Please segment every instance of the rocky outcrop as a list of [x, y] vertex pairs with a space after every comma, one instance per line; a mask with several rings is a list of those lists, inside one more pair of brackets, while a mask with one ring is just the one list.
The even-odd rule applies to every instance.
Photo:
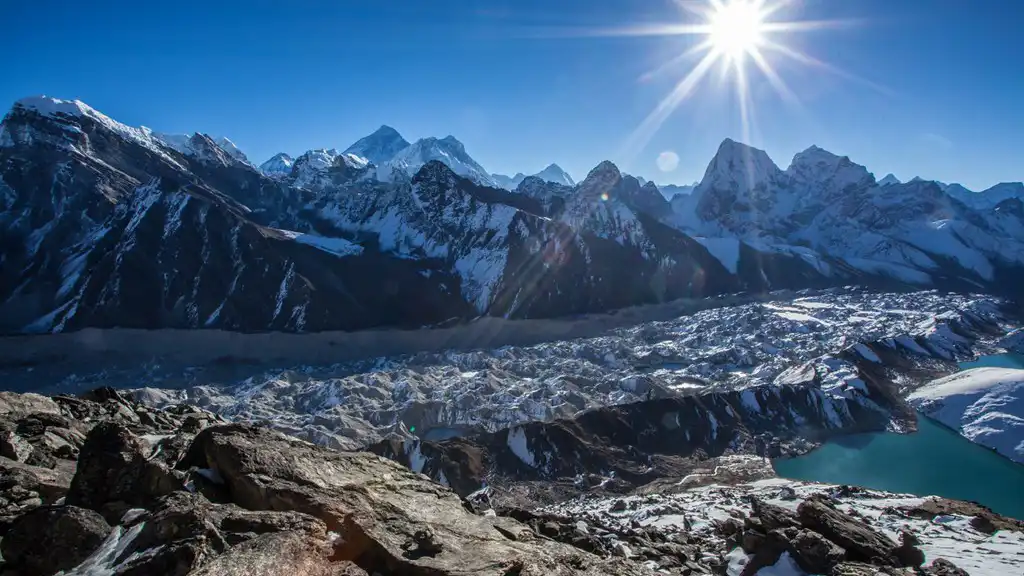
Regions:
[[423, 575], [488, 573], [559, 574], [594, 573], [621, 574], [638, 573], [635, 568], [619, 567], [534, 537], [526, 527], [511, 519], [480, 516], [470, 513], [455, 494], [394, 463], [368, 453], [345, 453], [326, 450], [263, 428], [237, 424], [210, 428], [199, 434], [179, 467], [206, 467], [222, 479], [231, 500], [248, 509], [274, 511], [293, 510], [314, 516], [339, 535], [332, 558], [353, 562], [370, 573]]
[[[265, 574], [454, 576], [475, 574], [647, 576], [655, 571], [676, 576], [726, 572], [741, 548], [746, 559], [743, 574], [754, 574], [758, 568], [789, 562], [810, 573], [856, 575], [866, 566], [884, 574], [903, 574], [902, 569], [922, 566], [919, 533], [907, 527], [897, 545], [865, 517], [854, 517], [838, 499], [862, 491], [846, 488], [807, 498], [785, 485], [770, 504], [759, 497], [736, 497], [719, 488], [703, 487], [693, 491], [717, 490], [714, 505], [728, 507], [730, 520], [697, 526], [691, 508], [670, 502], [640, 510], [661, 496], [631, 496], [609, 503], [606, 512], [569, 515], [550, 510], [496, 505], [492, 487], [466, 498], [395, 462], [367, 452], [335, 452], [257, 425], [219, 422], [209, 414], [184, 406], [160, 412], [144, 408], [106, 388], [76, 398], [58, 397], [52, 400], [69, 427], [85, 436], [75, 453], [78, 467], [62, 502], [43, 506], [41, 499], [7, 510], [0, 546], [6, 569], [21, 574], [116, 574], [120, 576]], [[960, 576], [952, 564], [935, 560], [921, 572], [938, 576]], [[644, 523], [654, 513], [683, 519], [679, 526]], [[40, 407], [40, 399], [6, 396], [8, 405]], [[7, 410], [20, 422], [40, 413], [26, 410]], [[1007, 527], [1008, 520], [991, 513], [988, 523]], [[940, 509], [921, 504], [914, 513], [921, 515]], [[160, 434], [168, 423], [179, 428], [175, 434]], [[555, 483], [533, 479], [538, 488]], [[901, 519], [914, 518], [908, 508]], [[12, 461], [19, 466], [48, 469]]]
[[[369, 448], [374, 452], [393, 459], [450, 486], [465, 496], [488, 484], [505, 488], [528, 481], [560, 481], [570, 485], [586, 483], [585, 476], [597, 470], [621, 483], [620, 488], [633, 489], [663, 477], [687, 477], [698, 483], [697, 469], [715, 469], [715, 459], [728, 455], [745, 454], [765, 458], [803, 450], [812, 445], [806, 439], [820, 440], [835, 434], [884, 429], [894, 413], [903, 414], [902, 406], [882, 381], [870, 381], [863, 386], [868, 392], [837, 397], [826, 394], [819, 385], [816, 371], [803, 383], [752, 387], [735, 391], [716, 391], [681, 397], [662, 398], [586, 411], [572, 419], [527, 423], [492, 433], [435, 442], [408, 436], [394, 436]], [[541, 494], [526, 487], [533, 503], [560, 499], [557, 494]], [[502, 497], [519, 491], [502, 490]]]
[[50, 574], [75, 567], [91, 555], [107, 537], [110, 527], [99, 514], [91, 510], [69, 505], [40, 507], [23, 514], [13, 521], [0, 542], [0, 549], [5, 563], [4, 568], [10, 568], [25, 574]]
[[65, 500], [67, 504], [85, 507], [102, 512], [107, 521], [116, 522], [128, 509], [147, 506], [160, 497], [183, 487], [183, 477], [175, 477], [162, 462], [147, 459], [146, 451], [142, 441], [136, 437], [123, 425], [112, 422], [104, 422], [94, 427], [87, 436], [79, 455], [77, 469]]
[[825, 499], [812, 499], [804, 502], [798, 507], [798, 515], [802, 525], [817, 532], [845, 549], [847, 560], [869, 562], [882, 565], [888, 565], [890, 556], [894, 548], [893, 542], [887, 537], [863, 522], [837, 510]]
[[[152, 496], [166, 493], [174, 481], [168, 474], [166, 463], [175, 461], [197, 431], [210, 423], [223, 422], [222, 418], [204, 410], [188, 406], [178, 406], [155, 410], [130, 400], [111, 388], [100, 388], [80, 397], [62, 396], [49, 398], [35, 394], [0, 393], [0, 445], [9, 447], [0, 456], [0, 517], [15, 515], [38, 506], [53, 504], [66, 497], [69, 504], [98, 508], [111, 503], [108, 520], [114, 522], [127, 507], [139, 504], [146, 494]], [[115, 476], [127, 460], [134, 466], [129, 478]]]

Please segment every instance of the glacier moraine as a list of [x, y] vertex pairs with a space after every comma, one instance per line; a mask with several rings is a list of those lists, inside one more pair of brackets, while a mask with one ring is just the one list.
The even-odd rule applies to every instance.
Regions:
[[[492, 431], [528, 421], [571, 417], [586, 409], [672, 395], [791, 382], [804, 370], [817, 370], [824, 388], [841, 389], [857, 385], [858, 371], [849, 358], [876, 363], [897, 361], [904, 366], [925, 367], [928, 375], [942, 375], [956, 370], [956, 361], [997, 350], [1000, 337], [1016, 327], [1010, 304], [992, 297], [948, 294], [938, 292], [878, 293], [858, 288], [803, 292], [741, 305], [707, 309], [669, 320], [645, 322], [586, 337], [538, 344], [381, 357], [330, 365], [256, 366], [235, 380], [214, 382], [204, 376], [205, 367], [187, 367], [184, 386], [162, 387], [158, 372], [174, 367], [158, 367], [143, 379], [118, 385], [135, 389], [138, 399], [161, 406], [186, 401], [233, 418], [263, 422], [312, 441], [338, 447], [357, 448], [376, 441], [391, 432], [408, 430], [427, 439], [438, 439], [478, 429]], [[78, 373], [53, 387], [69, 389], [100, 380]], [[893, 371], [890, 377], [909, 388], [919, 384], [905, 372]]]

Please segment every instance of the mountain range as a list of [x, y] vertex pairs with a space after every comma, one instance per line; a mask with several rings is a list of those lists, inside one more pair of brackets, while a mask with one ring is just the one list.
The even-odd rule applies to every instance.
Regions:
[[863, 166], [815, 147], [797, 155], [788, 169], [780, 170], [764, 152], [726, 139], [691, 194], [676, 194], [670, 203], [656, 185], [621, 173], [611, 162], [602, 162], [577, 184], [555, 164], [532, 177], [490, 175], [453, 136], [408, 141], [387, 125], [344, 150], [313, 149], [295, 158], [280, 153], [256, 168], [230, 140], [202, 134], [168, 135], [121, 124], [81, 102], [35, 96], [15, 103], [0, 126], [0, 329], [9, 332], [65, 331], [87, 327], [212, 328], [246, 331], [310, 331], [394, 326], [417, 327], [490, 316], [525, 318], [566, 316], [676, 299], [742, 291], [846, 285], [922, 286], [1013, 294], [1024, 277], [1024, 213], [1020, 183], [981, 193], [925, 181], [879, 183]]

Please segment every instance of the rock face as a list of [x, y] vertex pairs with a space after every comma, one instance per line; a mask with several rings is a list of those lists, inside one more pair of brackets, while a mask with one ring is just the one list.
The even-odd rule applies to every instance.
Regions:
[[[708, 459], [743, 453], [756, 457], [779, 456], [810, 437], [823, 438], [856, 430], [884, 429], [891, 418], [913, 420], [883, 381], [865, 384], [866, 394], [855, 396], [828, 396], [813, 380], [799, 385], [776, 385], [725, 392], [711, 392], [689, 396], [664, 398], [586, 411], [574, 419], [526, 423], [493, 433], [434, 442], [411, 437], [393, 437], [370, 448], [467, 495], [486, 484], [505, 486], [506, 481], [539, 480], [559, 480], [569, 482], [597, 470], [635, 488], [663, 476], [686, 476]], [[830, 420], [827, 414], [842, 414], [838, 421]], [[540, 501], [546, 500], [544, 495], [532, 495]]]
[[724, 141], [692, 195], [675, 202], [677, 224], [689, 233], [725, 241], [739, 240], [785, 252], [800, 253], [809, 258], [828, 257], [846, 267], [916, 285], [929, 285], [964, 290], [984, 289], [1009, 296], [1016, 291], [1016, 280], [1024, 271], [1024, 241], [1019, 210], [1022, 184], [1004, 185], [982, 194], [973, 194], [956, 185], [947, 187], [938, 183], [917, 179], [903, 184], [889, 177], [878, 183], [865, 167], [814, 146], [796, 155], [788, 169], [781, 171], [763, 151], [728, 140]]
[[77, 470], [66, 497], [67, 504], [85, 507], [102, 512], [109, 522], [116, 522], [128, 509], [145, 506], [177, 489], [182, 489], [183, 480], [173, 476], [168, 468], [161, 462], [148, 460], [143, 442], [122, 425], [114, 422], [104, 422], [93, 428], [88, 434], [79, 454]]
[[99, 514], [91, 510], [68, 505], [36, 508], [18, 517], [3, 535], [0, 548], [6, 567], [27, 574], [50, 574], [75, 567], [91, 555], [107, 537], [110, 527]]
[[80, 102], [41, 97], [17, 102], [0, 125], [0, 319], [6, 332], [53, 332], [91, 327], [212, 328], [245, 331], [291, 331], [352, 330], [380, 326], [418, 327], [484, 315], [519, 318], [562, 316], [727, 292], [883, 282], [885, 278], [797, 248], [778, 250], [750, 241], [724, 251], [697, 241], [670, 224], [670, 207], [653, 185], [643, 186], [605, 161], [576, 187], [527, 177], [514, 192], [498, 189], [454, 138], [426, 139], [409, 146], [389, 131], [355, 149], [376, 158], [392, 157], [379, 166], [353, 153], [311, 149], [290, 164], [281, 157], [263, 173], [233, 152], [237, 149], [199, 133], [180, 141], [119, 123]]
[[[127, 399], [110, 388], [96, 390], [82, 397], [58, 396], [51, 399], [34, 394], [0, 393], [0, 425], [6, 444], [23, 447], [17, 452], [0, 455], [0, 517], [13, 515], [41, 505], [52, 505], [63, 497], [70, 504], [102, 511], [115, 523], [127, 506], [137, 505], [147, 498], [166, 493], [174, 481], [166, 465], [175, 461], [199, 428], [224, 419], [207, 411], [187, 406], [171, 407], [165, 410], [154, 410]], [[145, 435], [145, 442], [137, 435]]]
[[395, 464], [366, 453], [338, 453], [315, 447], [265, 429], [239, 425], [210, 428], [199, 435], [179, 467], [198, 466], [216, 471], [233, 501], [250, 510], [295, 510], [316, 517], [339, 535], [332, 557], [353, 562], [370, 573], [433, 574], [472, 574], [515, 570], [523, 574], [622, 573], [631, 571], [577, 555], [575, 567], [564, 562], [571, 550], [523, 535], [530, 531], [515, 521], [471, 515], [455, 494]]
[[[265, 574], [457, 576], [474, 574], [646, 576], [656, 571], [677, 576], [725, 572], [737, 559], [736, 549], [748, 550], [743, 574], [753, 574], [756, 568], [789, 563], [814, 573], [853, 574], [864, 564], [885, 571], [920, 565], [926, 540], [907, 527], [898, 546], [874, 526], [847, 513], [840, 495], [858, 493], [852, 488], [806, 498], [804, 488], [778, 494], [783, 500], [768, 502], [721, 493], [708, 505], [735, 507], [729, 522], [701, 523], [685, 504], [661, 503], [655, 513], [684, 518], [682, 530], [642, 524], [654, 511], [639, 509], [653, 496], [630, 496], [609, 505], [608, 513], [567, 515], [555, 511], [503, 506], [493, 509], [486, 489], [466, 499], [401, 465], [368, 452], [340, 452], [319, 447], [266, 428], [248, 424], [222, 424], [204, 412], [184, 406], [156, 412], [134, 403], [107, 388], [77, 398], [57, 397], [52, 401], [71, 428], [85, 431], [76, 472], [63, 505], [25, 504], [2, 522], [4, 567], [20, 574], [117, 574], [123, 576]], [[39, 396], [5, 395], [5, 409], [20, 421], [37, 414], [30, 409], [51, 406]], [[951, 563], [934, 560], [923, 572], [946, 576], [959, 574]], [[989, 514], [988, 523], [1009, 526], [1007, 519]], [[922, 503], [913, 514], [923, 517], [932, 509]], [[749, 514], [742, 510], [744, 501], [752, 503]], [[624, 432], [608, 428], [613, 437]]]

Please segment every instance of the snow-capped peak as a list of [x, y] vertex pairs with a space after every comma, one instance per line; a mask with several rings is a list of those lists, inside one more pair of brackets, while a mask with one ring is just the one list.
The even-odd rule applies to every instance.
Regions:
[[383, 125], [373, 133], [357, 141], [345, 150], [345, 153], [355, 155], [365, 159], [374, 164], [381, 165], [393, 159], [397, 153], [410, 146], [409, 142], [404, 139], [398, 131], [388, 125]]
[[296, 158], [292, 164], [295, 177], [293, 184], [298, 187], [313, 189], [317, 189], [327, 184], [326, 175], [329, 168], [342, 165], [359, 170], [366, 168], [369, 164], [367, 160], [354, 154], [346, 153], [340, 153], [335, 149], [321, 149], [310, 150]]
[[980, 192], [974, 192], [959, 184], [950, 184], [945, 189], [946, 193], [968, 206], [977, 209], [986, 209], [991, 208], [1008, 199], [1015, 198], [1024, 200], [1024, 183], [1018, 182], [1007, 182], [998, 184]]
[[769, 180], [779, 175], [781, 171], [764, 151], [732, 140], [727, 138], [723, 141], [707, 169], [699, 187], [701, 190], [711, 188], [731, 188], [735, 187], [752, 188]]
[[397, 168], [409, 175], [413, 175], [423, 166], [431, 160], [438, 160], [446, 165], [457, 174], [481, 184], [497, 188], [497, 184], [488, 172], [467, 153], [463, 144], [451, 135], [441, 139], [431, 137], [421, 139], [398, 152], [393, 158], [378, 170], [378, 177], [383, 180], [388, 180], [393, 170]]
[[574, 180], [560, 167], [556, 164], [552, 163], [540, 172], [534, 175], [539, 178], [546, 181], [573, 187], [575, 184]]
[[879, 186], [887, 186], [895, 184], [900, 184], [901, 182], [894, 174], [890, 173], [877, 182]]
[[32, 110], [44, 116], [53, 116], [59, 114], [71, 116], [99, 116], [106, 117], [80, 100], [64, 100], [42, 95], [19, 99], [14, 106]]
[[[230, 157], [245, 164], [250, 164], [245, 154], [228, 138], [205, 135], [199, 133], [187, 134], [177, 134], [153, 132], [152, 135], [171, 148], [184, 155], [207, 158], [209, 154], [203, 147], [206, 138]], [[205, 136], [196, 140], [200, 136]]]
[[873, 184], [873, 176], [864, 166], [854, 163], [846, 156], [839, 156], [816, 146], [812, 146], [806, 150], [797, 154], [786, 172], [793, 180], [814, 192], [829, 191], [841, 191], [853, 185]]
[[225, 137], [212, 137], [215, 144], [232, 157], [237, 160], [244, 163], [249, 163], [247, 156], [241, 151], [233, 141]]
[[275, 155], [259, 166], [259, 170], [266, 175], [274, 177], [280, 177], [290, 175], [295, 160], [287, 154], [282, 152]]
[[63, 123], [78, 123], [80, 118], [87, 118], [106, 129], [142, 146], [161, 157], [166, 161], [180, 168], [185, 167], [167, 153], [168, 145], [153, 134], [150, 129], [143, 127], [137, 128], [123, 124], [103, 114], [79, 100], [65, 100], [41, 95], [21, 99], [15, 102], [12, 111], [30, 111], [44, 117], [51, 118]]

